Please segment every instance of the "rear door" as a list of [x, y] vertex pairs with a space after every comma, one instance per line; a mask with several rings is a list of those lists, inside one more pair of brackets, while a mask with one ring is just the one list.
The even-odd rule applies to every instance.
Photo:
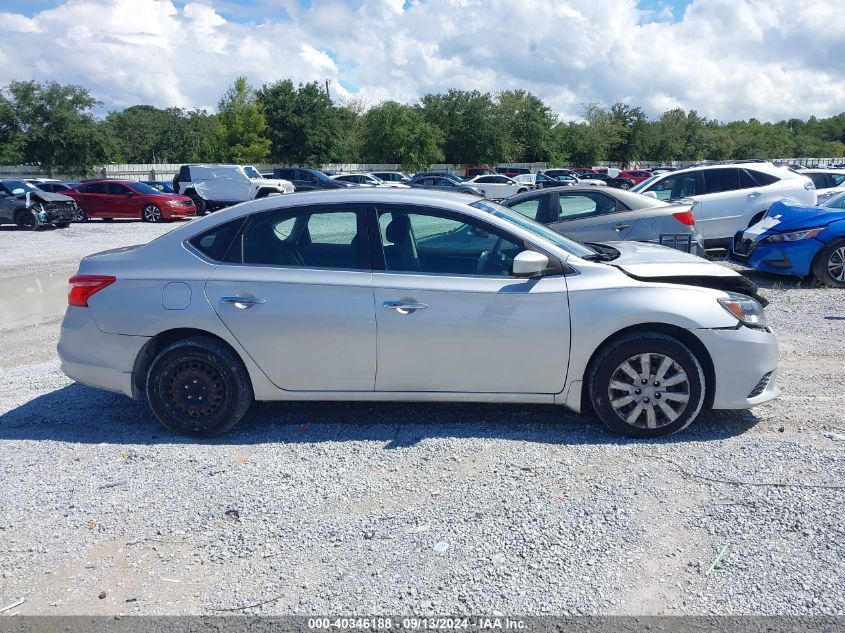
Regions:
[[569, 193], [564, 191], [554, 193], [557, 198], [557, 217], [550, 220], [550, 227], [556, 231], [580, 241], [604, 241], [625, 240], [631, 234], [638, 219], [637, 211], [631, 209], [611, 196], [599, 191]]
[[740, 229], [746, 226], [755, 213], [767, 208], [768, 202], [764, 191], [743, 169], [731, 168], [712, 168], [702, 170], [703, 193], [696, 211], [700, 211], [701, 218], [696, 218], [697, 225], [705, 240], [720, 240], [731, 238]]
[[95, 182], [81, 185], [76, 189], [77, 193], [76, 198], [79, 206], [87, 213], [89, 217], [114, 217], [107, 214], [109, 207], [109, 196], [107, 183], [103, 182]]
[[207, 300], [234, 336], [273, 383], [282, 389], [296, 391], [373, 391], [376, 371], [376, 331], [366, 218], [363, 205], [344, 204], [283, 209], [255, 214], [243, 228], [225, 262], [217, 267], [206, 285]]

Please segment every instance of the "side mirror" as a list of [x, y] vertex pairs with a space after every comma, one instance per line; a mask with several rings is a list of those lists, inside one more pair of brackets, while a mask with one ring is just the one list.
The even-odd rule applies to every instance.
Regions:
[[655, 192], [653, 191], [646, 191], [648, 192], [644, 192], [643, 195], [653, 198], [657, 199], [657, 196]]
[[513, 262], [513, 276], [521, 278], [535, 278], [541, 276], [544, 271], [548, 268], [549, 260], [546, 255], [532, 251], [525, 250], [517, 254]]

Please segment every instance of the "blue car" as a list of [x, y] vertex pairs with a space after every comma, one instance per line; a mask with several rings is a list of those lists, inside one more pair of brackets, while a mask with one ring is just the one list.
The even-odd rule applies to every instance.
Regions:
[[759, 222], [736, 233], [730, 246], [728, 259], [763, 272], [802, 277], [811, 275], [827, 286], [845, 288], [845, 192], [829, 199], [819, 206], [805, 206], [786, 201], [776, 202]]

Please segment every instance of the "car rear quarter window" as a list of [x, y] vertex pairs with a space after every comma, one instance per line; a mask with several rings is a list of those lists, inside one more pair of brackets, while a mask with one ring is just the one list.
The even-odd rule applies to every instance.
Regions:
[[812, 181], [817, 189], [822, 189], [831, 186], [828, 184], [827, 175], [823, 173], [809, 173], [805, 175], [807, 175]]
[[754, 170], [745, 170], [748, 174], [748, 175], [755, 180], [758, 186], [765, 186], [773, 184], [780, 180], [778, 177], [762, 172]]
[[[211, 260], [220, 262], [227, 261], [233, 261], [231, 257], [227, 259], [227, 254], [234, 239], [244, 222], [243, 217], [239, 219], [219, 225], [190, 239], [189, 242], [192, 246]], [[236, 261], [241, 260], [238, 254]]]

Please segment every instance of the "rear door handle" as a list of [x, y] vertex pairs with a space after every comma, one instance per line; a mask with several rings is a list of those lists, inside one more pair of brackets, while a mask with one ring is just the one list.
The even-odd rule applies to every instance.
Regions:
[[629, 224], [619, 223], [613, 225], [613, 227], [616, 231], [620, 231], [629, 228], [630, 226]]
[[427, 304], [417, 302], [410, 299], [409, 300], [389, 301], [383, 302], [383, 308], [395, 310], [401, 314], [411, 314], [417, 310], [421, 310], [427, 308]]
[[266, 303], [266, 300], [254, 297], [226, 296], [222, 298], [221, 301], [226, 304], [230, 304], [240, 309], [246, 309], [252, 307], [252, 306]]
[[747, 197], [751, 199], [753, 199], [759, 197], [761, 194], [758, 192], [751, 192], [753, 193], [749, 193]]

